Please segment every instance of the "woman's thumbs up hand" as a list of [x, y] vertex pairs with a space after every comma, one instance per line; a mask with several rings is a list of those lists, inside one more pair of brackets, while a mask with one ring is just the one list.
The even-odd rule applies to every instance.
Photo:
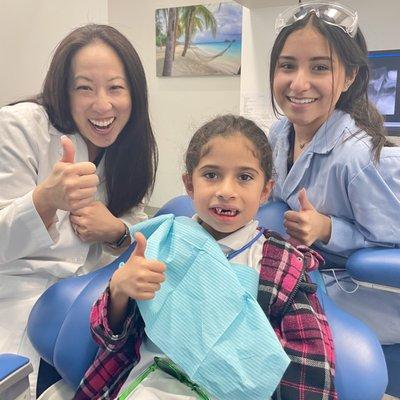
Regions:
[[96, 166], [90, 162], [75, 162], [75, 150], [74, 145], [70, 138], [64, 135], [60, 140], [62, 148], [62, 156], [59, 162], [55, 164], [51, 173], [43, 182], [36, 187], [33, 193], [33, 202], [38, 212], [47, 227], [53, 219], [57, 209], [69, 211], [77, 210], [90, 204], [94, 201], [99, 179], [96, 174]]
[[284, 226], [288, 234], [295, 239], [308, 246], [312, 245], [315, 241], [320, 240], [325, 243], [329, 241], [331, 234], [331, 221], [330, 217], [320, 213], [315, 209], [313, 205], [308, 199], [306, 191], [304, 188], [299, 191], [298, 198], [300, 207], [298, 212], [291, 210], [286, 212], [284, 216]]

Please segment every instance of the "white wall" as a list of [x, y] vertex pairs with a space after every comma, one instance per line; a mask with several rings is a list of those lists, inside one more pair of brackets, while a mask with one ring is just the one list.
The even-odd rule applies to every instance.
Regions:
[[[242, 0], [254, 3], [258, 8], [244, 9], [243, 24], [241, 94], [241, 112], [246, 114], [246, 106], [251, 98], [258, 106], [256, 110], [267, 110], [264, 114], [255, 115], [264, 126], [268, 127], [274, 119], [271, 109], [269, 94], [269, 57], [275, 36], [274, 29], [275, 18], [281, 11], [287, 7], [287, 0], [274, 0], [275, 7], [266, 6], [259, 8], [263, 0]], [[369, 50], [400, 49], [400, 0], [345, 0], [344, 2], [358, 11], [359, 15], [360, 26], [366, 38]], [[270, 4], [272, 0], [264, 0], [264, 5]], [[283, 4], [283, 6], [276, 6], [276, 4]], [[298, 2], [293, 0], [292, 5]]]
[[243, 12], [242, 41], [242, 63], [240, 107], [241, 114], [247, 117], [255, 119], [263, 129], [267, 131], [274, 120], [272, 109], [270, 105], [269, 86], [269, 54], [275, 38], [274, 29], [275, 18], [285, 7], [277, 7], [275, 6], [253, 9], [244, 8]]
[[182, 162], [188, 142], [196, 128], [216, 114], [225, 113], [239, 113], [239, 99], [240, 77], [192, 77], [166, 78], [156, 77], [155, 46], [155, 29], [154, 18], [156, 9], [189, 5], [194, 4], [212, 4], [216, 0], [146, 0], [108, 0], [109, 23], [125, 34], [131, 41], [140, 55], [145, 69], [148, 83], [151, 119], [155, 132], [160, 154], [160, 160], [155, 190], [150, 202], [150, 206], [160, 206], [173, 197], [184, 192], [183, 186], [181, 182]]
[[69, 32], [76, 27], [89, 22], [106, 23], [108, 19], [107, 12], [107, 0], [1, 0], [0, 23], [0, 75], [1, 79], [0, 106], [17, 99], [39, 93], [53, 50], [59, 41]]

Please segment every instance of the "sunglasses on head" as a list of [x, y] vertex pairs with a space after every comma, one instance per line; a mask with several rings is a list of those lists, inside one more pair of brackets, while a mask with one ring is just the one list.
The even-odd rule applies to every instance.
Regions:
[[306, 17], [311, 13], [315, 13], [316, 17], [328, 24], [339, 27], [351, 37], [354, 38], [358, 28], [358, 15], [356, 11], [346, 6], [331, 2], [309, 1], [287, 9], [278, 15], [275, 24], [275, 30], [278, 35], [284, 28]]

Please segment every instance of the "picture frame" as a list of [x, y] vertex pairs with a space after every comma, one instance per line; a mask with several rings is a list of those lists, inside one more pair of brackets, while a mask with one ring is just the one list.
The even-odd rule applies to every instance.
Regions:
[[235, 2], [221, 3], [196, 5], [180, 7], [157, 9], [155, 13], [156, 39], [156, 69], [158, 77], [203, 76], [240, 76], [241, 62], [242, 10], [242, 6]]

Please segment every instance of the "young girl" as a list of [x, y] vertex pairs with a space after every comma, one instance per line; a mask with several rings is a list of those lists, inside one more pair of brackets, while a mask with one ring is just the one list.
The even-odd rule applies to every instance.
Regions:
[[[277, 268], [285, 266], [281, 277], [298, 269], [297, 262], [302, 259], [302, 253], [286, 242], [269, 233], [265, 235], [260, 232], [257, 222], [254, 218], [261, 203], [266, 202], [273, 186], [272, 175], [272, 155], [266, 136], [254, 123], [241, 117], [227, 115], [216, 118], [204, 125], [195, 133], [188, 147], [186, 158], [186, 173], [182, 176], [186, 190], [193, 201], [197, 214], [193, 217], [217, 242], [225, 255], [235, 263], [246, 265], [259, 273], [258, 300], [264, 312], [277, 332], [285, 325], [269, 306], [291, 296], [291, 290], [283, 294], [271, 281]], [[154, 344], [143, 333], [144, 325], [134, 301], [153, 299], [164, 282], [167, 266], [160, 260], [150, 260], [145, 257], [146, 240], [139, 232], [135, 237], [137, 245], [128, 262], [117, 270], [111, 278], [109, 286], [93, 307], [91, 315], [91, 327], [95, 339], [100, 346], [100, 352], [86, 374], [76, 394], [75, 399], [94, 399], [100, 396], [115, 398], [126, 378], [128, 384], [138, 379], [140, 372], [152, 363], [154, 356], [163, 356]], [[284, 347], [291, 360], [274, 398], [305, 398], [312, 393], [314, 398], [336, 399], [333, 381], [333, 352], [331, 334], [315, 295], [310, 294], [311, 306], [301, 308], [300, 315], [294, 316], [292, 308], [288, 313], [294, 318], [290, 323], [291, 331], [285, 339]], [[319, 256], [303, 246], [304, 258], [308, 264], [306, 268], [317, 267]], [[189, 397], [174, 396], [163, 386], [165, 399], [194, 399], [195, 392], [179, 392]], [[293, 328], [301, 318], [316, 318], [312, 331], [308, 321], [294, 333]], [[270, 296], [280, 291], [280, 299], [276, 302]], [[312, 346], [318, 342], [318, 350]], [[213, 273], [211, 264], [209, 274]], [[254, 369], [253, 375], [259, 373]]]
[[[328, 266], [343, 266], [348, 256], [356, 249], [373, 246], [398, 247], [400, 243], [400, 148], [393, 146], [386, 137], [382, 118], [368, 99], [367, 93], [369, 78], [367, 46], [358, 24], [357, 13], [347, 7], [329, 2], [309, 2], [286, 10], [278, 18], [276, 24], [278, 34], [271, 53], [270, 85], [275, 113], [278, 106], [286, 116], [274, 125], [269, 134], [277, 176], [273, 197], [284, 201], [293, 209], [285, 214], [285, 227], [290, 236], [307, 245], [315, 244], [317, 248], [323, 250], [332, 261]], [[377, 332], [382, 343], [398, 343], [400, 339], [400, 294], [355, 287], [345, 272], [336, 274], [341, 283], [335, 282], [336, 277], [325, 275], [328, 292], [341, 307], [361, 318]]]

